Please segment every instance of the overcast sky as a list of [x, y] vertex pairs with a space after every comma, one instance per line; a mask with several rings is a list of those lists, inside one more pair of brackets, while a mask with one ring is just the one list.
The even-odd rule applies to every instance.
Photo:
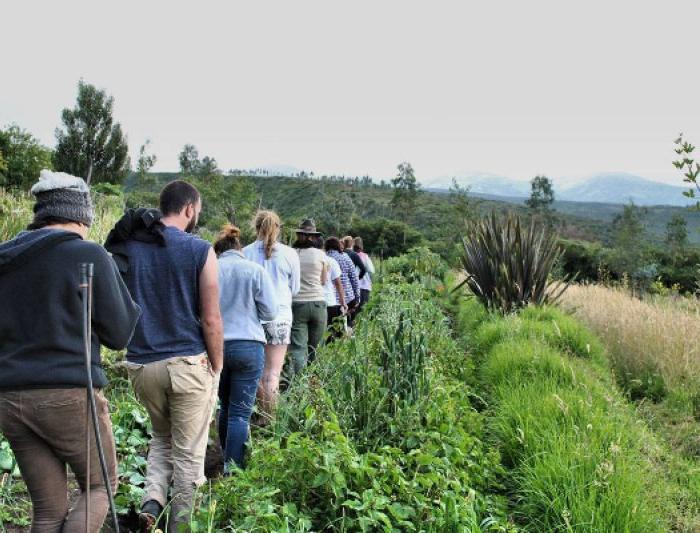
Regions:
[[392, 177], [399, 161], [410, 160], [422, 182], [438, 176], [489, 172], [527, 180], [536, 174], [579, 177], [602, 171], [624, 171], [673, 183], [681, 181], [672, 165], [674, 139], [681, 130], [700, 145], [700, 88], [698, 31], [700, 2], [548, 1], [477, 2], [407, 1], [279, 1], [211, 2], [138, 1], [40, 2], [25, 0], [3, 3], [0, 42], [4, 51], [0, 77], [0, 125], [16, 122], [52, 147], [62, 108], [74, 105], [79, 78], [105, 89], [115, 98], [115, 117], [127, 132], [133, 160], [140, 144], [149, 137], [158, 158], [157, 170], [177, 170], [177, 154], [185, 143], [195, 143], [201, 154], [214, 156], [222, 169], [287, 165], [323, 173]]

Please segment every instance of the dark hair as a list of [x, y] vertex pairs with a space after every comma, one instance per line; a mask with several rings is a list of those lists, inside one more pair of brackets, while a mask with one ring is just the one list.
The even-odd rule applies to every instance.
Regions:
[[305, 233], [297, 233], [296, 239], [292, 245], [292, 248], [299, 249], [306, 249], [314, 247], [313, 236]]
[[302, 240], [296, 239], [292, 245], [292, 248], [299, 249], [304, 249], [313, 248], [314, 244], [312, 240], [306, 239], [308, 240]]
[[332, 236], [332, 237], [327, 238], [324, 244], [324, 247], [326, 251], [335, 250], [339, 252], [341, 252], [341, 248], [340, 241], [337, 237]]
[[36, 230], [41, 229], [48, 226], [60, 224], [65, 224], [76, 223], [76, 221], [54, 216], [48, 217], [43, 217], [39, 219], [35, 219], [27, 226], [27, 230]]
[[324, 243], [324, 239], [320, 236], [313, 236], [312, 239], [313, 247], [319, 249], [323, 249]]
[[230, 224], [226, 224], [220, 232], [214, 246], [214, 250], [217, 256], [218, 256], [227, 251], [232, 249], [237, 250], [241, 249], [240, 235], [241, 233], [239, 228]]
[[194, 186], [187, 182], [182, 180], [176, 180], [169, 183], [161, 190], [159, 203], [160, 205], [160, 210], [163, 216], [174, 214], [179, 214], [188, 204], [196, 204], [200, 199], [200, 193]]

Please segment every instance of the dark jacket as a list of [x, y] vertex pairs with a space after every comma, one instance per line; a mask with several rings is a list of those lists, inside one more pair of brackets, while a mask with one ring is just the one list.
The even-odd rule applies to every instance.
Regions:
[[129, 262], [129, 256], [126, 243], [131, 240], [166, 246], [164, 231], [165, 227], [161, 220], [162, 216], [159, 210], [151, 208], [140, 208], [136, 209], [128, 209], [110, 232], [104, 244], [106, 250], [111, 253], [120, 273], [124, 275], [128, 272]]
[[16, 238], [0, 244], [0, 390], [39, 388], [82, 387], [86, 385], [84, 345], [82, 335], [82, 300], [79, 287], [79, 263], [94, 263], [92, 331], [92, 379], [95, 387], [104, 387], [107, 381], [101, 366], [100, 351], [101, 344], [113, 349], [123, 349], [129, 342], [141, 310], [133, 301], [112, 260], [102, 247], [92, 242], [84, 241], [76, 233], [52, 229], [21, 232]]
[[350, 258], [355, 266], [358, 270], [358, 278], [361, 279], [365, 276], [366, 272], [366, 267], [360, 256], [354, 251], [350, 249], [345, 249], [344, 251]]

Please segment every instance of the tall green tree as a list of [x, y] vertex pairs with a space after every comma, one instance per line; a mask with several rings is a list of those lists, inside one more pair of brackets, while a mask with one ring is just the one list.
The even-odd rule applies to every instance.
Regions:
[[45, 147], [32, 135], [15, 124], [13, 124], [0, 131], [0, 186], [11, 188], [20, 188], [27, 189], [36, 181], [42, 169], [52, 169], [52, 151]]
[[201, 161], [197, 170], [197, 174], [203, 177], [217, 175], [221, 173], [219, 169], [215, 158], [208, 156], [204, 156]]
[[198, 150], [193, 144], [185, 144], [179, 155], [179, 160], [181, 173], [186, 176], [208, 177], [209, 176], [220, 175], [221, 173], [215, 158], [209, 156], [205, 156], [200, 159]]
[[197, 174], [200, 166], [199, 153], [196, 147], [191, 144], [185, 144], [179, 155], [180, 170], [183, 175], [192, 176]]
[[409, 220], [414, 215], [420, 187], [416, 179], [414, 171], [410, 163], [406, 162], [402, 162], [397, 167], [398, 173], [391, 181], [394, 190], [391, 205], [395, 213], [404, 221]]
[[81, 80], [78, 85], [78, 93], [76, 107], [72, 109], [65, 108], [62, 113], [62, 121], [65, 129], [56, 128], [57, 146], [52, 159], [56, 170], [83, 177], [88, 184], [104, 182], [116, 184], [121, 183], [128, 173], [130, 165], [127, 140], [119, 123], [113, 121], [113, 113], [114, 99], [105, 92]]
[[530, 196], [525, 202], [528, 207], [536, 213], [545, 215], [551, 213], [553, 204], [555, 197], [553, 186], [551, 180], [545, 176], [539, 175], [531, 180], [531, 192]]

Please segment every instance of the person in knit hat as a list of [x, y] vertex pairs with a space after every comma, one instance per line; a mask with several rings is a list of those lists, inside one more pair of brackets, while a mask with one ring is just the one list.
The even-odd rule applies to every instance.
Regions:
[[33, 209], [34, 213], [34, 220], [28, 229], [38, 229], [56, 221], [60, 223], [71, 222], [83, 225], [87, 228], [91, 226], [93, 219], [93, 208], [89, 188], [83, 179], [65, 173], [42, 170], [38, 181], [31, 189], [31, 193], [37, 198]]
[[[89, 457], [86, 446], [86, 433], [91, 427], [86, 420], [86, 373], [82, 326], [82, 299], [80, 295], [80, 263], [92, 263], [94, 267], [91, 370], [100, 429], [112, 488], [116, 489], [117, 476], [115, 446], [106, 398], [101, 391], [108, 383], [101, 364], [100, 345], [119, 350], [127, 346], [139, 318], [140, 310], [131, 297], [112, 259], [102, 247], [84, 239], [94, 217], [89, 190], [82, 178], [45, 170], [31, 190], [36, 199], [33, 219], [27, 229], [8, 241], [0, 243], [0, 302], [12, 302], [0, 307], [0, 417], [0, 430], [12, 447], [33, 503], [32, 531], [85, 531], [87, 494], [84, 488], [89, 485], [89, 532], [100, 531], [108, 510], [108, 499], [93, 434]], [[66, 466], [70, 466], [83, 491], [69, 512]], [[89, 479], [86, 466], [89, 459], [91, 465]]]

